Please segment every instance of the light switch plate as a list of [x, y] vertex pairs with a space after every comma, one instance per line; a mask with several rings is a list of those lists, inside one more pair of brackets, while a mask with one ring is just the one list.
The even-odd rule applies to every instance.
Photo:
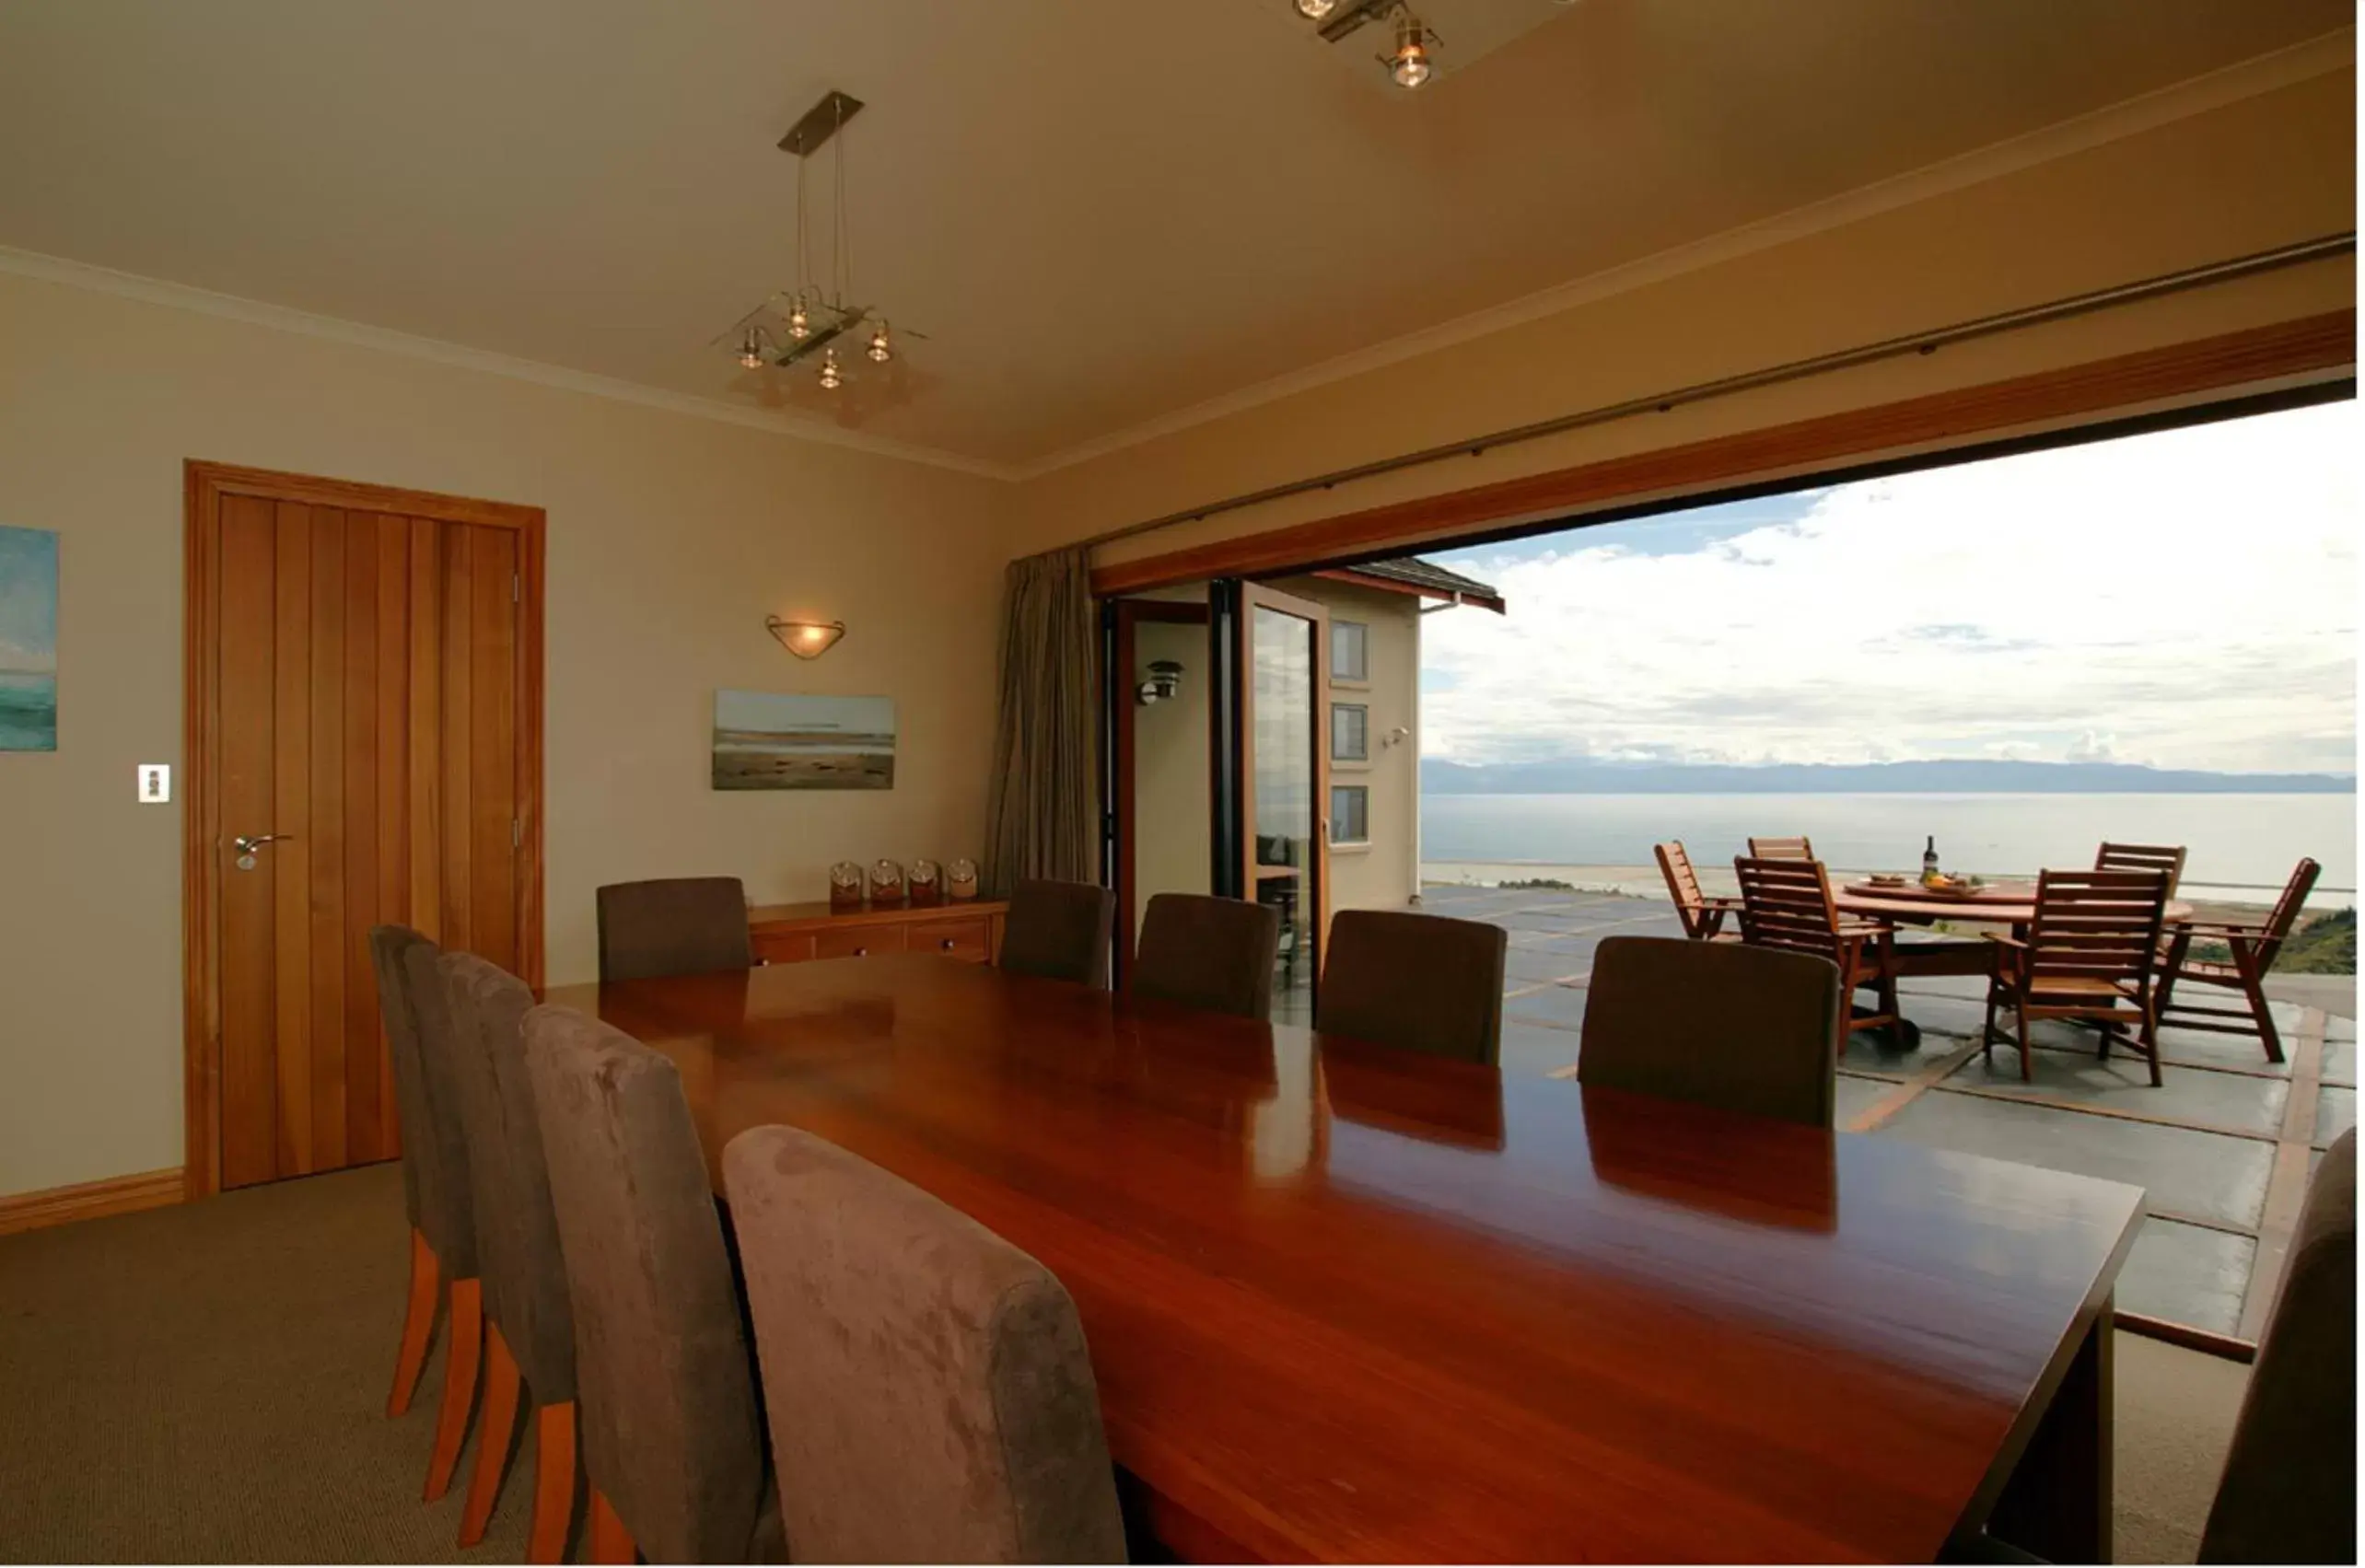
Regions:
[[138, 801], [143, 804], [168, 804], [171, 797], [171, 769], [169, 764], [140, 764], [137, 769], [138, 782]]

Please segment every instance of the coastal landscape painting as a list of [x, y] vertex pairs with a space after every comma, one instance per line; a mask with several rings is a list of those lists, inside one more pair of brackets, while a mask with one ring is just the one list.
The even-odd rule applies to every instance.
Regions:
[[0, 526], [0, 750], [54, 751], [57, 746], [56, 633], [59, 575], [58, 534], [53, 531]]
[[712, 750], [712, 787], [718, 790], [881, 789], [892, 788], [896, 737], [893, 702], [889, 698], [783, 694], [724, 690], [716, 692]]

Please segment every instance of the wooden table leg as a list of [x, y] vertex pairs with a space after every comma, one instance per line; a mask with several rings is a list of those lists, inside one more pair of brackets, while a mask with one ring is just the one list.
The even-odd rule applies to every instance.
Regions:
[[2111, 1303], [2105, 1299], [1989, 1518], [1988, 1534], [2054, 1564], [2112, 1562], [2114, 1510], [2114, 1354]]

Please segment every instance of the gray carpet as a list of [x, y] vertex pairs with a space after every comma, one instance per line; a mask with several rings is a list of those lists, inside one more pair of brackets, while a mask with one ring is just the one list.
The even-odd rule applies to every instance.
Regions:
[[398, 1421], [383, 1414], [402, 1311], [406, 1260], [399, 1170], [387, 1165], [231, 1193], [212, 1201], [0, 1238], [0, 1558], [10, 1561], [519, 1562], [530, 1508], [531, 1455], [514, 1468], [485, 1542], [463, 1554], [455, 1542], [472, 1446], [450, 1493], [432, 1506], [420, 1502], [442, 1369], [442, 1327], [413, 1408]]
[[[204, 1202], [0, 1238], [0, 1561], [521, 1562], [531, 1466], [517, 1464], [485, 1543], [463, 1554], [454, 1545], [469, 1455], [451, 1493], [434, 1506], [419, 1502], [442, 1363], [442, 1330], [412, 1411], [396, 1422], [382, 1415], [403, 1295], [403, 1231], [398, 1171], [382, 1167], [241, 1191]], [[2124, 1562], [2191, 1562], [2248, 1371], [2233, 1364], [2122, 1334], [2117, 1341], [2117, 1553]]]

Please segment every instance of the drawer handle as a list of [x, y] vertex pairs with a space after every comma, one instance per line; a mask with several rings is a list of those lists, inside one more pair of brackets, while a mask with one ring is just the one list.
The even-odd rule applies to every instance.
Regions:
[[853, 957], [863, 957], [868, 956], [868, 950], [867, 947], [857, 947], [854, 951]]
[[952, 951], [956, 945], [955, 940], [950, 938], [945, 938], [940, 941], [940, 947], [946, 951]]

